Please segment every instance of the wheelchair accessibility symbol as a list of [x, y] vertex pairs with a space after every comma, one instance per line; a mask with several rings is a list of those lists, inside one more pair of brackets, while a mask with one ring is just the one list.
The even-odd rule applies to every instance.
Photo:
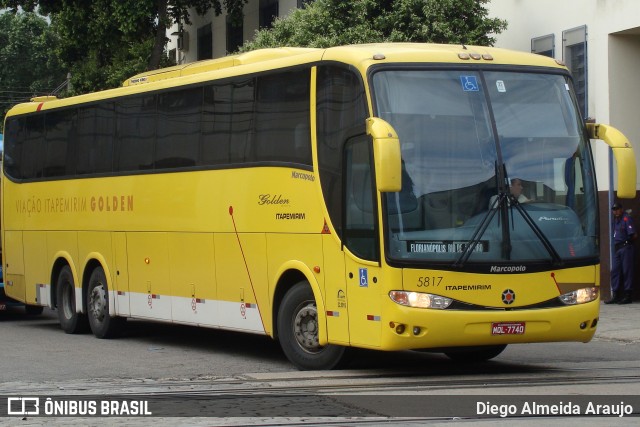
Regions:
[[479, 91], [479, 88], [476, 76], [460, 76], [461, 83], [462, 85], [463, 91]]
[[362, 287], [368, 287], [368, 270], [365, 268], [360, 268], [359, 271], [359, 286]]

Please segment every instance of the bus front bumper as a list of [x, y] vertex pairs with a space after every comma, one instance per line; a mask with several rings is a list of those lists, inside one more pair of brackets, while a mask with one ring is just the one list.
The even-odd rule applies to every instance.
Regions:
[[588, 342], [593, 338], [598, 321], [600, 299], [579, 305], [552, 308], [521, 310], [441, 310], [410, 308], [399, 305], [390, 306], [382, 324], [381, 350], [425, 349], [447, 347], [494, 345], [521, 343], [558, 342]]

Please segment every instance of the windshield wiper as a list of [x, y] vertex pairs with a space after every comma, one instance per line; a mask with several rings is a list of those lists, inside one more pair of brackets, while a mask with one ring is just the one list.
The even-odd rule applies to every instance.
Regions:
[[551, 257], [554, 265], [561, 265], [563, 262], [561, 257], [555, 249], [550, 241], [547, 237], [538, 226], [528, 213], [517, 200], [513, 196], [512, 204], [511, 206], [516, 208], [516, 209], [521, 215], [529, 227], [530, 227], [541, 242]]
[[463, 251], [453, 264], [453, 267], [459, 268], [464, 266], [474, 251], [495, 215], [499, 212], [502, 225], [502, 258], [506, 260], [510, 260], [512, 247], [509, 223], [514, 227], [513, 208], [517, 210], [550, 255], [553, 264], [557, 266], [563, 263], [562, 259], [547, 237], [523, 207], [516, 197], [511, 194], [508, 177], [506, 170], [503, 164], [503, 174], [505, 185], [500, 186], [497, 172], [499, 167], [496, 164], [496, 185], [499, 189], [498, 195], [491, 202], [488, 211], [474, 231], [473, 235], [466, 245]]
[[[508, 220], [504, 214], [506, 211], [502, 207], [507, 205], [510, 192], [507, 179], [506, 166], [503, 164], [499, 165], [497, 161], [494, 165], [495, 186], [498, 190], [497, 197], [492, 196], [490, 202], [488, 211], [482, 219], [480, 223], [476, 228], [471, 238], [467, 243], [464, 250], [453, 264], [453, 267], [458, 268], [463, 267], [473, 252], [475, 248], [486, 231], [495, 215], [500, 211], [503, 221], [503, 250], [503, 257], [506, 255], [505, 252], [510, 253], [510, 244], [508, 243], [510, 239], [508, 227], [504, 228], [505, 223]], [[509, 246], [505, 248], [505, 241]]]
[[460, 268], [466, 263], [485, 232], [494, 216], [502, 209], [496, 209], [506, 203], [507, 197], [508, 197], [506, 192], [500, 192], [496, 198], [491, 203], [487, 212], [480, 223], [476, 228], [471, 238], [467, 243], [464, 250], [458, 258], [453, 264], [453, 267]]

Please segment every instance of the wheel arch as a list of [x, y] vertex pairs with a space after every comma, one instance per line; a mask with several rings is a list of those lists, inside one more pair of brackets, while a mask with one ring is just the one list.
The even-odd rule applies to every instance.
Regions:
[[[79, 283], [74, 262], [69, 254], [65, 252], [60, 252], [55, 255], [51, 269], [50, 290], [50, 299], [51, 303], [50, 308], [57, 308], [58, 304], [57, 297], [57, 286], [58, 278], [62, 270], [65, 266], [69, 267], [75, 283]], [[84, 312], [84, 308], [80, 307], [81, 312]]]
[[320, 286], [312, 272], [304, 263], [298, 262], [294, 262], [285, 266], [278, 272], [277, 279], [272, 302], [272, 317], [271, 324], [273, 333], [272, 334], [274, 339], [278, 338], [277, 322], [280, 306], [283, 299], [288, 290], [301, 281], [306, 281], [311, 287], [317, 307], [318, 315], [318, 324], [319, 328], [318, 335], [319, 341], [322, 346], [328, 344], [328, 338], [326, 322], [326, 314], [324, 302]]

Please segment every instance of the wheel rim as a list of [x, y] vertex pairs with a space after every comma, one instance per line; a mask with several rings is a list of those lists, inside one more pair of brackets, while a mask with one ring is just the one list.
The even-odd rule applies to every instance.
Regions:
[[66, 319], [71, 319], [75, 313], [75, 308], [74, 293], [73, 286], [68, 282], [63, 285], [62, 300], [62, 308], [64, 315]]
[[299, 346], [305, 351], [309, 353], [318, 353], [323, 348], [319, 345], [318, 332], [318, 320], [317, 309], [314, 303], [309, 301], [306, 301], [299, 306], [296, 312], [293, 324], [294, 336]]
[[106, 315], [106, 297], [105, 288], [103, 284], [98, 284], [92, 288], [89, 297], [89, 309], [94, 319], [99, 322], [103, 321]]

